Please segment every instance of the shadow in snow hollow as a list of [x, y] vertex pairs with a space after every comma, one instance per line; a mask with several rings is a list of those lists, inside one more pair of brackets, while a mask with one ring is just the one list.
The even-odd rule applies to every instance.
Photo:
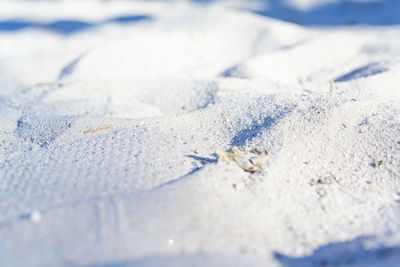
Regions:
[[313, 251], [311, 255], [295, 257], [288, 256], [277, 252], [274, 255], [276, 259], [280, 262], [283, 267], [301, 267], [324, 266], [340, 266], [344, 265], [347, 266], [355, 264], [358, 266], [368, 266], [369, 264], [382, 262], [384, 260], [392, 260], [400, 262], [400, 246], [386, 247], [366, 248], [366, 242], [373, 241], [373, 237], [369, 236], [364, 236], [345, 242], [331, 243], [324, 245]]

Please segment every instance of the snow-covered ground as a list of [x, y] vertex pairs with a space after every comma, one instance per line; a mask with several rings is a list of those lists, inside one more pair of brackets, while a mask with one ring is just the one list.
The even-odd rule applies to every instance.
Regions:
[[[0, 266], [368, 266], [399, 266], [400, 256], [400, 0], [319, 0], [155, 1], [0, 1]], [[248, 151], [254, 148], [268, 152], [270, 162], [261, 172], [247, 173], [233, 162], [229, 165], [217, 160], [214, 148], [229, 150], [233, 145]]]

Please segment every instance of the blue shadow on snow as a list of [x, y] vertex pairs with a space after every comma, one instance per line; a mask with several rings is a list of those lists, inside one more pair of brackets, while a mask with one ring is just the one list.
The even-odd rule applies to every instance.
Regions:
[[274, 256], [280, 263], [282, 267], [301, 267], [324, 266], [340, 266], [345, 265], [347, 266], [355, 264], [358, 266], [367, 266], [372, 263], [376, 262], [376, 263], [386, 259], [394, 257], [400, 259], [400, 246], [390, 247], [366, 248], [365, 243], [366, 242], [374, 238], [370, 236], [364, 236], [366, 237], [361, 237], [345, 242], [331, 243], [320, 247], [314, 251], [311, 255], [300, 257], [295, 257], [287, 256], [283, 254], [275, 252]]
[[334, 2], [318, 5], [310, 9], [301, 10], [287, 5], [284, 0], [264, 0], [265, 5], [260, 8], [254, 8], [244, 9], [266, 17], [274, 18], [302, 25], [315, 26], [336, 26], [357, 24], [374, 25], [391, 25], [400, 24], [400, 1], [396, 0], [361, 1], [349, 0], [339, 0]]
[[343, 82], [355, 79], [363, 78], [383, 73], [389, 70], [388, 69], [388, 68], [377, 63], [372, 63], [370, 64], [356, 69], [350, 72], [335, 79], [334, 82]]
[[106, 20], [98, 23], [94, 23], [76, 20], [61, 20], [49, 23], [42, 23], [30, 21], [15, 19], [0, 21], [0, 32], [9, 32], [22, 30], [28, 28], [34, 28], [48, 30], [57, 33], [57, 34], [68, 35], [76, 33], [92, 28], [101, 26], [105, 24], [112, 23], [124, 24], [140, 22], [141, 21], [151, 20], [151, 17], [146, 15], [131, 15], [127, 16], [122, 16]]

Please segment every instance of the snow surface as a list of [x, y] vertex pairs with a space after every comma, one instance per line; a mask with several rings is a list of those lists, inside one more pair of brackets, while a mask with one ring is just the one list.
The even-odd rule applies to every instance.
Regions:
[[[0, 266], [363, 266], [400, 266], [400, 1], [394, 0], [178, 1], [1, 1], [0, 10]], [[228, 149], [232, 146], [269, 151], [270, 163], [261, 173], [250, 174], [235, 165], [218, 162], [213, 148]]]

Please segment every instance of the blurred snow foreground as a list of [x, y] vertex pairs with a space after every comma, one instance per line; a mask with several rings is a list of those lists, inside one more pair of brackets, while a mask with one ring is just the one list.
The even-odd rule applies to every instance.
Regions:
[[[397, 266], [400, 261], [400, 9], [400, 0], [365, 1], [313, 0], [257, 1], [0, 1], [0, 266], [380, 266]], [[255, 156], [244, 162], [237, 158], [241, 151], [268, 151], [261, 168], [254, 162]], [[223, 164], [213, 150], [217, 147], [220, 155], [234, 160], [237, 164]], [[237, 153], [224, 153], [231, 147], [236, 147]]]

